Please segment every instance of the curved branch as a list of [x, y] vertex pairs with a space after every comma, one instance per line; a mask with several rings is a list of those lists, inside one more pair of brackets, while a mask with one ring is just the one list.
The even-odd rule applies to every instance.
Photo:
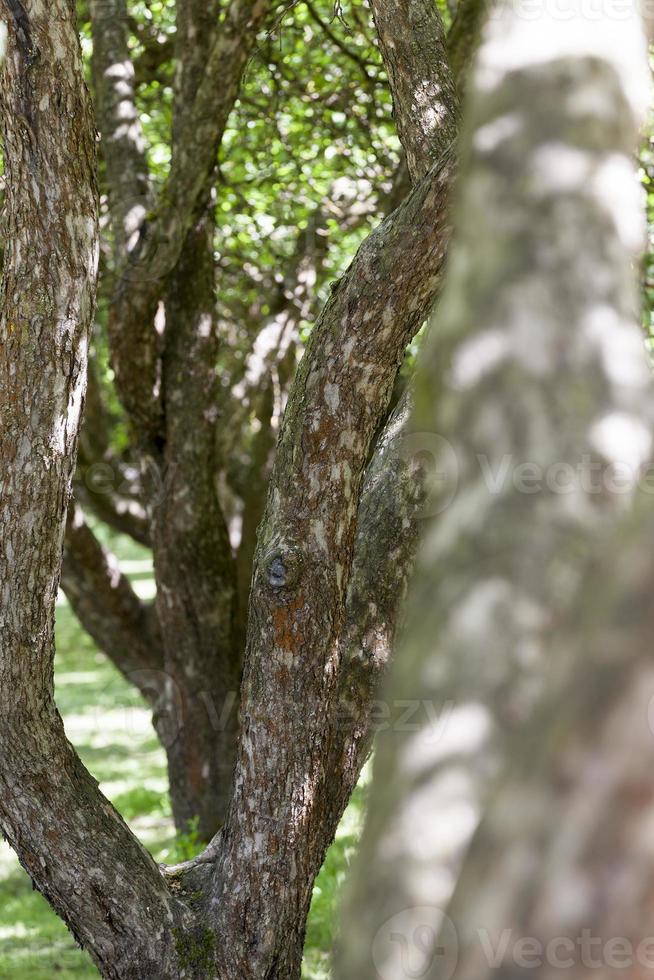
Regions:
[[[116, 532], [126, 535], [146, 547], [151, 547], [150, 524], [145, 510], [139, 500], [142, 491], [140, 482], [133, 483], [134, 470], [120, 459], [110, 454], [102, 460], [93, 455], [88, 455], [85, 447], [80, 447], [74, 485], [76, 498], [101, 521]], [[128, 493], [123, 492], [126, 486], [130, 487]], [[118, 482], [120, 489], [113, 488]]]
[[[157, 670], [163, 667], [161, 639], [156, 621], [135, 593], [129, 581], [120, 571], [115, 557], [100, 544], [85, 520], [84, 515], [79, 505], [71, 504], [68, 511], [62, 572], [62, 586], [77, 616], [85, 629], [121, 672], [132, 682], [138, 681], [140, 671]], [[144, 673], [142, 691], [149, 700], [154, 693], [151, 682], [146, 682]]]
[[98, 518], [110, 527], [133, 538], [137, 542], [150, 546], [150, 529], [146, 512], [140, 501], [143, 495], [142, 480], [138, 477], [134, 466], [115, 454], [111, 447], [110, 432], [111, 420], [106, 409], [94, 359], [91, 353], [88, 366], [88, 380], [84, 416], [79, 440], [78, 461], [74, 482], [76, 498], [95, 513]]

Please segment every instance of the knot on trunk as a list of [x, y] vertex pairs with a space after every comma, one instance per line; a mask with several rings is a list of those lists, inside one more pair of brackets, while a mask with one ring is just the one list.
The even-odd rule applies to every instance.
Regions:
[[299, 583], [303, 564], [303, 558], [301, 550], [296, 546], [287, 544], [276, 547], [269, 551], [263, 562], [264, 576], [269, 587], [276, 592], [293, 588]]

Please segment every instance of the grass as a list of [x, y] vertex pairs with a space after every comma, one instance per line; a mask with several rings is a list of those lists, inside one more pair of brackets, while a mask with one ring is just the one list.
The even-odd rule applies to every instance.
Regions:
[[[57, 609], [56, 694], [69, 737], [104, 791], [158, 861], [172, 863], [191, 855], [194, 840], [176, 838], [171, 818], [167, 790], [165, 757], [152, 728], [149, 713], [135, 690], [128, 685], [80, 627], [65, 600], [61, 599]], [[32, 890], [31, 882], [7, 844], [0, 841], [0, 980], [78, 980], [99, 976], [88, 955], [77, 947], [71, 935], [40, 894]], [[360, 832], [365, 794], [364, 777], [345, 814], [316, 884], [308, 926], [302, 980], [328, 980], [340, 888]], [[112, 540], [112, 547], [121, 556], [123, 568], [143, 598], [151, 598], [154, 592], [151, 565], [147, 552], [123, 538]]]

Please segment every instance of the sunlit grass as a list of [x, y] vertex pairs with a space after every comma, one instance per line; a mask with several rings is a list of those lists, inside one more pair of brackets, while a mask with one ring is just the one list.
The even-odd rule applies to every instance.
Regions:
[[[100, 782], [100, 786], [159, 862], [173, 862], [186, 855], [193, 842], [176, 840], [168, 801], [165, 757], [152, 728], [149, 712], [135, 690], [131, 688], [83, 632], [67, 604], [61, 599], [57, 608], [56, 696], [69, 736], [87, 767]], [[73, 938], [39, 893], [32, 890], [31, 882], [7, 844], [0, 842], [0, 980], [43, 980], [99, 977], [88, 955], [77, 947]], [[303, 980], [329, 980], [329, 958], [335, 930], [337, 897], [361, 827], [364, 791], [360, 786], [345, 816], [316, 885], [308, 927]], [[130, 576], [143, 599], [150, 598], [154, 592], [150, 559], [147, 552], [123, 538], [112, 541], [112, 547], [120, 554], [122, 570]]]

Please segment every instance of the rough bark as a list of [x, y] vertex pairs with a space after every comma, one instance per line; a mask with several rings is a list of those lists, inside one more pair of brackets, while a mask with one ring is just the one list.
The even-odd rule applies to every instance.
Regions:
[[413, 405], [411, 391], [407, 391], [385, 427], [365, 476], [359, 509], [351, 572], [346, 601], [345, 625], [341, 642], [343, 660], [333, 722], [337, 737], [333, 740], [326, 768], [331, 785], [335, 811], [346, 806], [370, 751], [377, 728], [385, 723], [387, 703], [382, 701], [381, 683], [393, 653], [408, 581], [414, 565], [426, 492], [425, 477], [419, 457], [411, 451], [410, 443], [412, 431], [410, 420]]
[[[114, 527], [153, 543], [158, 589], [157, 609], [167, 650], [168, 700], [165, 717], [178, 717], [175, 738], [166, 743], [175, 820], [182, 829], [194, 815], [199, 816], [201, 835], [208, 839], [222, 822], [231, 779], [242, 640], [245, 626], [242, 615], [234, 626], [235, 585], [224, 521], [216, 498], [213, 475], [217, 468], [212, 435], [217, 391], [213, 371], [217, 353], [213, 305], [210, 220], [207, 214], [189, 234], [177, 267], [166, 278], [160, 320], [162, 332], [158, 348], [163, 427], [159, 458], [149, 461], [147, 468], [156, 475], [152, 535], [134, 517], [132, 506], [113, 494], [94, 495], [80, 482], [77, 494]], [[143, 217], [148, 193], [141, 135], [138, 126], [125, 28], [125, 9], [120, 0], [92, 9], [96, 38], [94, 63], [110, 197], [120, 202], [134, 197], [134, 208], [114, 211], [116, 258], [135, 244], [134, 227], [130, 228], [131, 242], [118, 218], [127, 213]], [[217, 12], [209, 6], [185, 3], [178, 6], [175, 112], [173, 123], [173, 154], [179, 153], [187, 110], [201, 80], [217, 28]], [[447, 97], [437, 114], [450, 121], [439, 135], [440, 146], [447, 147], [456, 114], [455, 98], [440, 57], [429, 64], [424, 39], [400, 22], [390, 7], [380, 15], [387, 40], [402, 29], [404, 65], [396, 102], [401, 108], [411, 96], [407, 80], [413, 71], [416, 87], [436, 92], [445, 80]], [[243, 539], [238, 558], [238, 610], [247, 604], [256, 531], [264, 506], [261, 482], [250, 480], [244, 500]], [[433, 111], [424, 98], [418, 112], [408, 113], [405, 143], [421, 157], [413, 172], [424, 174], [431, 160], [424, 150]], [[97, 608], [75, 604], [94, 635], [98, 636]], [[381, 603], [377, 629], [393, 635], [389, 605]], [[429, 27], [429, 37], [443, 42], [440, 22], [428, 23], [423, 9], [419, 24]], [[264, 423], [258, 443], [264, 455], [270, 455], [270, 428]], [[407, 182], [399, 181], [388, 202], [393, 205]], [[108, 642], [104, 647], [109, 656], [120, 652], [120, 644]], [[110, 623], [106, 620], [102, 634], [111, 641]], [[189, 351], [196, 369], [188, 373]], [[371, 685], [377, 680], [377, 671], [370, 672]], [[396, 569], [400, 581], [407, 571]], [[360, 687], [361, 708], [366, 701]], [[419, 40], [410, 48], [411, 37]]]
[[84, 85], [74, 12], [69, 3], [56, 0], [46, 10], [38, 3], [2, 3], [2, 14], [8, 26], [7, 57], [1, 69], [0, 121], [7, 178], [7, 241], [0, 300], [0, 412], [3, 422], [0, 434], [0, 522], [2, 545], [0, 552], [0, 823], [33, 881], [89, 951], [106, 977], [172, 976], [171, 963], [178, 963], [172, 928], [184, 919], [153, 861], [105, 799], [68, 742], [53, 697], [54, 613], [66, 513], [86, 377], [86, 352], [93, 309], [98, 244], [93, 121]]
[[[451, 278], [434, 323], [417, 406], [419, 423], [451, 443], [442, 463], [445, 496], [454, 495], [425, 542], [409, 614], [415, 623], [395, 667], [389, 698], [430, 708], [408, 732], [399, 729], [381, 738], [368, 821], [347, 914], [358, 928], [347, 930], [337, 976], [404, 978], [410, 966], [431, 977], [522, 976], [512, 943], [493, 969], [481, 931], [495, 948], [502, 928], [514, 929], [513, 937], [574, 937], [586, 926], [605, 938], [647, 936], [641, 909], [649, 899], [639, 827], [652, 794], [643, 790], [643, 756], [646, 724], [642, 701], [652, 682], [644, 663], [653, 620], [646, 596], [651, 576], [651, 496], [632, 512], [638, 473], [650, 460], [654, 397], [638, 324], [633, 258], [641, 244], [641, 216], [633, 163], [647, 92], [646, 45], [639, 18], [586, 20], [576, 6], [563, 34], [553, 15], [534, 18], [509, 3], [490, 24], [473, 78]], [[499, 769], [493, 800], [468, 857], [447, 919], [437, 937], [465, 853]], [[551, 963], [533, 974], [553, 978]], [[620, 799], [618, 821], [609, 814]], [[462, 953], [456, 970], [457, 934]]]
[[371, 5], [385, 66], [389, 75], [397, 129], [405, 150], [410, 174], [414, 180], [422, 176], [438, 158], [444, 146], [455, 141], [457, 134], [458, 101], [446, 50], [445, 33], [441, 19], [434, 16], [433, 3], [429, 0], [372, 0]]
[[135, 101], [135, 75], [128, 45], [128, 28], [127, 5], [125, 0], [91, 0], [90, 8], [93, 36], [93, 70], [96, 101], [97, 122], [102, 138], [102, 152], [111, 191], [110, 202], [115, 255], [118, 259], [135, 247], [142, 223], [153, 204], [144, 140]]
[[[197, 206], [198, 217], [181, 240], [179, 258], [144, 279], [134, 271], [141, 259], [139, 237], [146, 232], [147, 213], [152, 202], [133, 88], [134, 71], [128, 54], [126, 5], [120, 0], [93, 5], [95, 79], [108, 185], [113, 214], [115, 262], [119, 268], [127, 266], [127, 302], [121, 305], [123, 319], [112, 326], [132, 349], [134, 317], [139, 315], [137, 293], [148, 292], [147, 302], [159, 301], [157, 327], [148, 332], [158, 393], [156, 406], [160, 424], [157, 446], [139, 447], [145, 476], [141, 481], [151, 521], [146, 537], [152, 545], [157, 586], [156, 616], [163, 645], [161, 702], [156, 704], [155, 725], [165, 719], [164, 745], [167, 753], [173, 814], [180, 831], [196, 820], [201, 837], [209, 841], [223, 820], [231, 786], [235, 746], [242, 639], [235, 628], [236, 582], [229, 541], [215, 486], [219, 467], [216, 452], [218, 339], [215, 312], [212, 201], [207, 190]], [[223, 31], [223, 43], [236, 28], [229, 20], [221, 25], [219, 5], [186, 1], [177, 4], [176, 63], [172, 144], [172, 172], [181, 172], [180, 158], [188, 153], [188, 114], [208, 70], [208, 60]], [[120, 509], [115, 496], [85, 494], [114, 528], [132, 523], [132, 514]], [[214, 91], [216, 117], [231, 110], [234, 94], [222, 89]], [[106, 630], [104, 649], [122, 671], [120, 648]], [[131, 354], [127, 369], [134, 372], [133, 384], [143, 383]], [[247, 32], [247, 18], [241, 11], [235, 21]], [[233, 37], [247, 50], [255, 35], [250, 38]], [[238, 83], [241, 69], [235, 68], [234, 85]], [[138, 665], [134, 681], [143, 676]], [[121, 312], [114, 303], [113, 318]]]
[[438, 284], [447, 224], [446, 199], [451, 177], [450, 159], [424, 179], [406, 204], [367, 241], [345, 278], [338, 284], [312, 336], [287, 406], [255, 561], [241, 707], [243, 732], [240, 744], [234, 800], [230, 810], [217, 912], [220, 930], [246, 918], [242, 942], [225, 949], [227, 976], [293, 976], [297, 973], [312, 882], [336, 827], [324, 775], [324, 751], [332, 734], [328, 716], [338, 687], [341, 635], [361, 481], [370, 444], [386, 407], [406, 343], [423, 321]]
[[[179, 727], [175, 738], [167, 747], [172, 804], [176, 825], [184, 830], [195, 819], [202, 839], [209, 841], [223, 822], [231, 789], [235, 752], [241, 652], [236, 629], [236, 573], [226, 526], [217, 496], [216, 409], [218, 398], [217, 364], [219, 349], [215, 310], [214, 227], [210, 201], [205, 201], [200, 219], [188, 232], [178, 261], [166, 279], [162, 302], [166, 320], [161, 375], [164, 424], [160, 490], [152, 508], [154, 565], [157, 584], [157, 612], [164, 640], [166, 672], [169, 678], [170, 712], [179, 701]], [[203, 79], [218, 29], [219, 4], [186, 0], [177, 6], [176, 57], [177, 67], [173, 123], [173, 172], [186, 151], [186, 113]]]
[[[339, 737], [334, 740], [331, 761], [335, 781], [340, 781], [340, 799], [347, 802], [372, 745], [379, 719], [382, 726], [389, 704], [379, 701], [380, 689], [395, 643], [407, 582], [413, 569], [427, 493], [426, 475], [420, 451], [430, 448], [411, 422], [413, 398], [409, 387], [381, 433], [367, 471], [361, 495], [346, 608], [346, 621], [341, 642], [344, 653], [336, 712]], [[433, 6], [420, 4], [408, 10], [377, 0], [372, 7], [392, 88], [397, 117], [403, 121], [400, 132], [406, 159], [411, 159], [413, 180], [418, 180], [428, 172], [434, 152], [428, 142], [436, 137], [442, 147], [454, 144], [459, 114], [458, 100], [443, 49], [443, 25], [434, 21]], [[397, 207], [396, 195], [406, 180], [406, 162], [402, 163], [388, 204]], [[416, 92], [439, 94], [438, 111], [434, 114], [427, 100], [416, 101]], [[437, 117], [443, 124], [440, 129], [434, 124]]]
[[345, 609], [362, 480], [373, 439], [383, 419], [407, 342], [423, 322], [438, 288], [449, 231], [447, 207], [454, 155], [447, 140], [442, 155], [405, 203], [370, 236], [333, 292], [315, 327], [288, 400], [255, 559], [241, 705], [242, 723], [234, 795], [223, 834], [214, 897], [217, 930], [239, 937], [218, 953], [221, 977], [293, 977], [299, 974], [305, 924], [313, 882], [343, 809], [326, 760], [339, 736], [334, 710], [339, 694]]
[[161, 495], [153, 507], [153, 541], [157, 594], [157, 612], [164, 638], [166, 671], [172, 682], [171, 695], [182, 700], [182, 716], [178, 736], [168, 749], [171, 795], [176, 823], [181, 828], [196, 816], [201, 837], [209, 841], [224, 820], [233, 777], [241, 654], [236, 623], [236, 572], [225, 521], [217, 498], [215, 436], [217, 338], [214, 312], [213, 223], [205, 217], [189, 236], [176, 270], [169, 280], [166, 305], [168, 324], [162, 379], [166, 398], [166, 434]]

